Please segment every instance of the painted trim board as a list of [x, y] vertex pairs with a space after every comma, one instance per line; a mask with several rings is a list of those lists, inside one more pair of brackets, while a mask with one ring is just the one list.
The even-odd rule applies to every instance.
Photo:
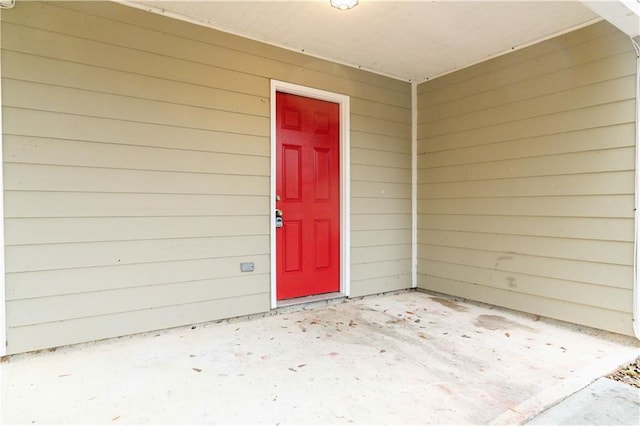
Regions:
[[[2, 220], [0, 224], [0, 356], [5, 356], [7, 351], [6, 328], [6, 303], [5, 262], [5, 249], [4, 226], [5, 219], [4, 210], [4, 194], [3, 171], [3, 134], [2, 111], [2, 92], [0, 83], [0, 217]], [[2, 30], [2, 13], [0, 10], [0, 46], [2, 46], [1, 34]], [[0, 58], [0, 82], [2, 78], [2, 64]]]
[[411, 245], [411, 288], [417, 288], [417, 272], [418, 268], [417, 253], [417, 219], [418, 215], [417, 202], [417, 133], [418, 111], [418, 99], [417, 90], [418, 84], [414, 81], [411, 85], [411, 132], [412, 156], [411, 160], [412, 166], [411, 201], [412, 206]]

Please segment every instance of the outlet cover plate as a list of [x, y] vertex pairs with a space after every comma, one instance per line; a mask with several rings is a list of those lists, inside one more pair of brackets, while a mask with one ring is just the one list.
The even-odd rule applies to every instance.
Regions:
[[243, 262], [240, 264], [241, 272], [253, 272], [255, 268], [254, 262]]

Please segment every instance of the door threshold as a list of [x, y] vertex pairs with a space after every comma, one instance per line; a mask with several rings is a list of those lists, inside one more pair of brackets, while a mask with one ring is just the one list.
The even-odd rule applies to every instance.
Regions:
[[337, 299], [345, 299], [346, 295], [342, 293], [338, 292], [333, 292], [331, 293], [326, 293], [315, 295], [307, 296], [296, 298], [288, 299], [277, 301], [276, 305], [276, 309], [286, 307], [297, 305], [306, 304], [311, 304], [316, 302], [333, 301], [337, 301]]

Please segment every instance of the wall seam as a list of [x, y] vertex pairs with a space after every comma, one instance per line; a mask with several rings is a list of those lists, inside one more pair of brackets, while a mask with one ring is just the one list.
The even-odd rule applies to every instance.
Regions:
[[412, 116], [411, 123], [412, 165], [412, 183], [411, 187], [412, 211], [412, 227], [411, 229], [412, 253], [411, 288], [417, 288], [417, 272], [418, 268], [417, 253], [417, 218], [418, 214], [417, 209], [417, 145], [418, 109], [417, 88], [418, 84], [415, 82], [411, 82], [411, 110]]

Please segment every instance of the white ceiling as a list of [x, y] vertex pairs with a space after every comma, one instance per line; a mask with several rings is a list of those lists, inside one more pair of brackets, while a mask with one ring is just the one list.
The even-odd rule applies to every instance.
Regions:
[[362, 0], [353, 10], [343, 11], [330, 7], [329, 0], [285, 1], [251, 1], [131, 0], [124, 3], [283, 47], [401, 79], [420, 82], [487, 59], [599, 20], [597, 15], [578, 1], [406, 1]]

